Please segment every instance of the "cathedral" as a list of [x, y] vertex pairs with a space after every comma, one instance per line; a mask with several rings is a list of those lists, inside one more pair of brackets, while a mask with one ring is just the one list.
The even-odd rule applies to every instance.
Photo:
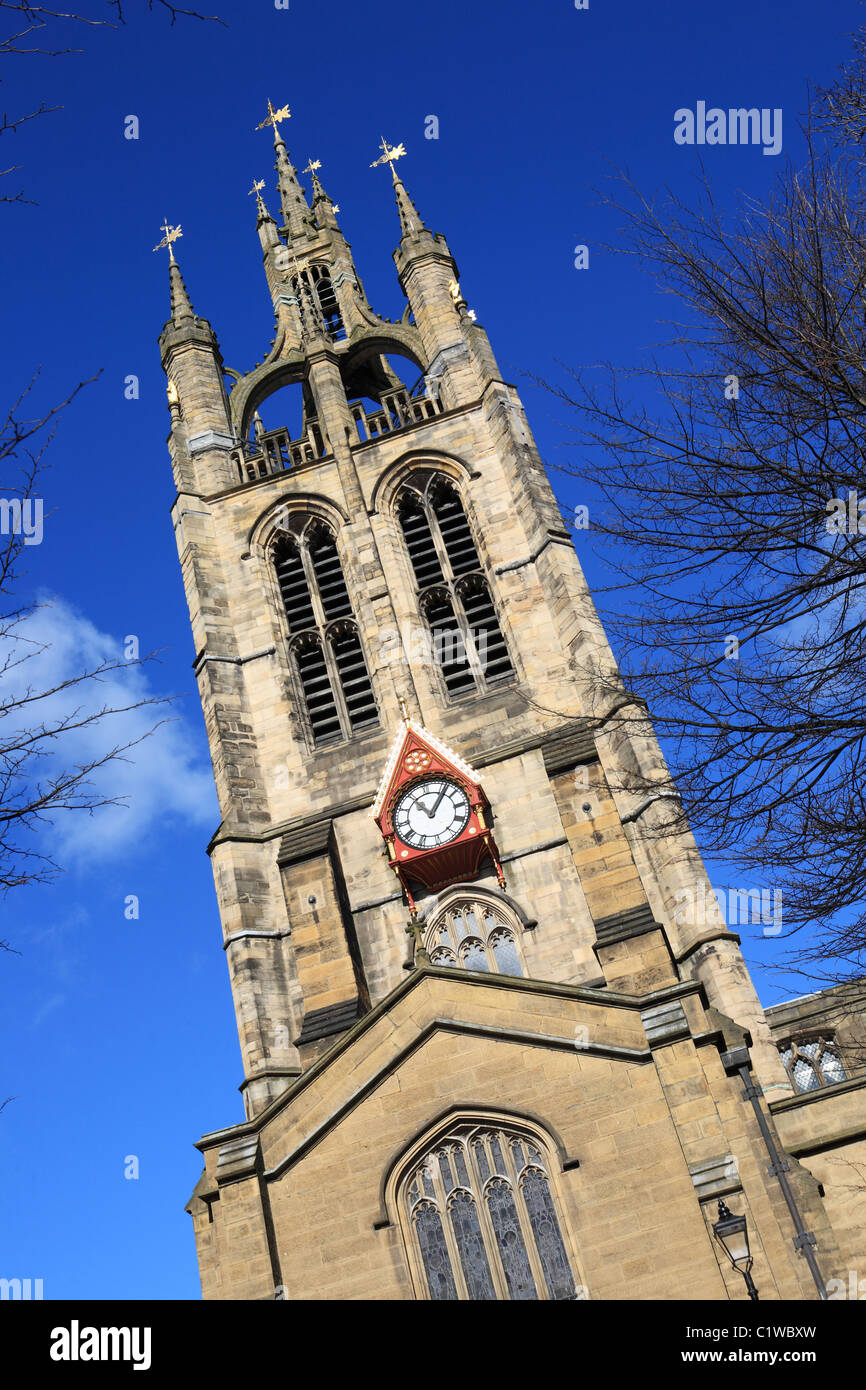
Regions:
[[241, 1048], [243, 1119], [198, 1140], [204, 1168], [189, 1203], [205, 1300], [802, 1300], [866, 1296], [866, 1079], [862, 999], [846, 987], [763, 1009], [733, 930], [693, 909], [713, 893], [693, 839], [668, 816], [673, 789], [644, 703], [623, 686], [516, 390], [503, 377], [487, 335], [465, 299], [446, 237], [429, 229], [401, 178], [403, 147], [382, 141], [370, 197], [393, 185], [396, 272], [406, 305], [399, 321], [381, 317], [368, 298], [316, 160], [296, 171], [280, 130], [290, 112], [268, 106], [279, 210], [255, 183], [256, 226], [276, 327], [268, 355], [245, 375], [225, 367], [213, 327], [195, 312], [173, 250], [180, 229], [166, 224], [171, 312], [160, 338], [171, 419], [169, 446], [177, 494], [173, 514], [221, 818], [209, 845]]

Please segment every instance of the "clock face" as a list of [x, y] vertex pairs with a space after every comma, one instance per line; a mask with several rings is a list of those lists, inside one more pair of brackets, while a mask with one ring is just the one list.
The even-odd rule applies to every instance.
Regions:
[[466, 827], [470, 812], [469, 798], [461, 786], [442, 778], [435, 777], [410, 786], [399, 799], [394, 814], [394, 826], [397, 834], [404, 843], [416, 849], [432, 849], [448, 843], [456, 838]]

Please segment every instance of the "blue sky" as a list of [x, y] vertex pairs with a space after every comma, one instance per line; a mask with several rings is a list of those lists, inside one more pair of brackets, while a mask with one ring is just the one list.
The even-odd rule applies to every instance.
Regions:
[[[289, 7], [208, 0], [230, 27], [168, 20], [129, 0], [126, 29], [67, 29], [62, 42], [85, 47], [82, 56], [4, 60], [2, 98], [10, 115], [45, 100], [63, 107], [5, 138], [2, 165], [39, 206], [0, 206], [5, 242], [3, 380], [7, 399], [42, 364], [36, 399], [50, 404], [101, 369], [61, 422], [45, 484], [46, 539], [28, 550], [23, 590], [55, 599], [44, 618], [49, 676], [137, 635], [143, 651], [160, 649], [160, 664], [126, 680], [141, 692], [181, 694], [174, 716], [117, 775], [130, 803], [48, 832], [68, 872], [54, 885], [9, 897], [0, 930], [23, 954], [3, 957], [3, 1093], [17, 1096], [2, 1116], [2, 1275], [43, 1279], [46, 1298], [195, 1298], [199, 1295], [191, 1228], [183, 1208], [201, 1169], [193, 1138], [241, 1118], [241, 1067], [206, 845], [218, 818], [191, 668], [193, 651], [169, 514], [173, 489], [165, 441], [169, 422], [156, 341], [168, 309], [166, 253], [152, 254], [164, 216], [184, 227], [178, 255], [194, 305], [218, 332], [226, 364], [243, 372], [265, 354], [273, 329], [248, 187], [264, 176], [274, 207], [271, 140], [255, 130], [269, 98], [293, 109], [284, 133], [297, 165], [318, 158], [372, 304], [387, 317], [403, 310], [391, 255], [398, 226], [387, 171], [370, 169], [381, 134], [408, 146], [402, 172], [427, 224], [446, 233], [460, 268], [463, 293], [488, 331], [506, 377], [529, 371], [557, 377], [558, 363], [636, 362], [662, 337], [669, 309], [637, 266], [598, 249], [617, 235], [617, 220], [591, 192], [618, 166], [649, 192], [666, 183], [687, 196], [697, 170], [697, 151], [673, 143], [673, 112], [696, 104], [783, 108], [785, 152], [797, 158], [796, 114], [804, 108], [807, 80], [830, 82], [863, 11], [856, 3], [788, 4], [735, 0], [724, 7], [591, 0], [588, 12], [572, 4], [442, 0], [434, 7], [292, 0]], [[780, 163], [754, 147], [703, 151], [718, 198], [767, 191]], [[542, 392], [523, 391], [542, 455], [556, 463], [567, 432], [561, 413]], [[573, 269], [575, 244], [590, 246], [590, 270]], [[139, 117], [140, 139], [122, 138], [127, 115]], [[439, 116], [439, 140], [424, 139], [425, 117]], [[124, 379], [140, 378], [139, 400], [124, 399]], [[139, 920], [124, 919], [129, 894], [141, 899]], [[746, 954], [755, 962], [772, 945], [752, 940]], [[128, 1154], [139, 1159], [138, 1180], [123, 1177]], [[564, 500], [582, 500], [554, 475]], [[141, 732], [140, 714], [124, 730]]]

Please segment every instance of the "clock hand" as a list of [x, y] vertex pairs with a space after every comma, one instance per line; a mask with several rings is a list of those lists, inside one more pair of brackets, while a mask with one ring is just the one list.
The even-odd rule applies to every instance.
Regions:
[[431, 809], [427, 812], [428, 818], [433, 819], [445, 794], [448, 789], [448, 784], [444, 783], [442, 788], [436, 801]]

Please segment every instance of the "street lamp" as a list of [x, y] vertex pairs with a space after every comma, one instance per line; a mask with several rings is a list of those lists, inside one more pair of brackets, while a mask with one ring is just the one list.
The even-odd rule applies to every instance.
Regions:
[[750, 1299], [756, 1302], [759, 1298], [758, 1291], [751, 1276], [753, 1258], [750, 1251], [746, 1215], [733, 1215], [723, 1200], [719, 1200], [718, 1205], [719, 1216], [712, 1228], [715, 1237], [725, 1251], [732, 1265], [744, 1278]]

